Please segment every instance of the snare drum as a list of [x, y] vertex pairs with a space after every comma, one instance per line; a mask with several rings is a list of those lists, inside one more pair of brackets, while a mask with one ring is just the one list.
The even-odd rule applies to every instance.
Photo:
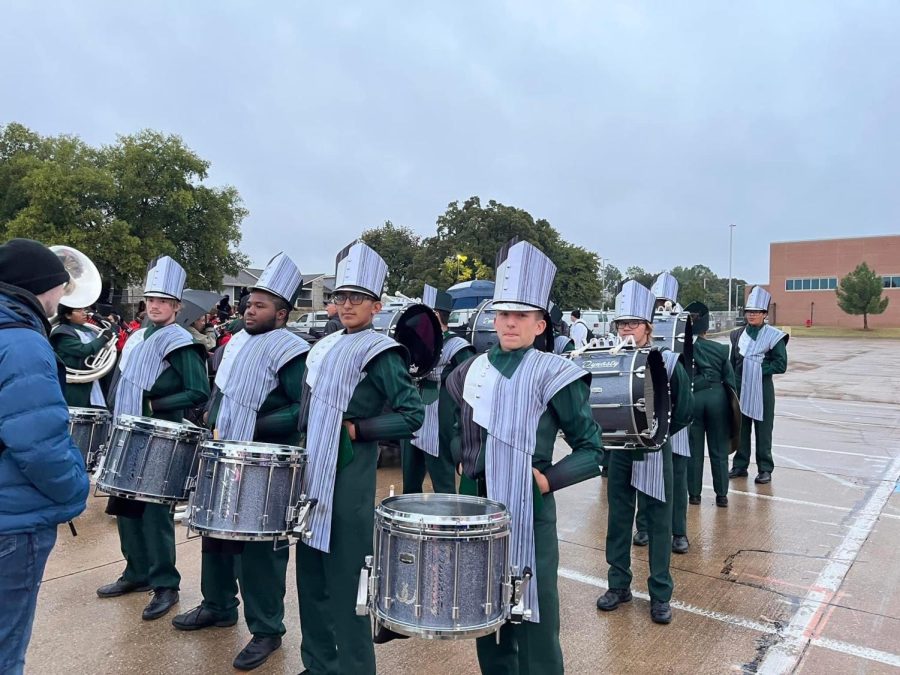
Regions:
[[188, 525], [191, 530], [204, 536], [241, 541], [257, 541], [285, 537], [291, 533], [299, 506], [302, 482], [307, 456], [303, 448], [284, 445], [236, 441], [208, 441], [201, 444], [199, 468], [196, 480], [196, 487], [190, 498], [188, 512]]
[[374, 566], [369, 583], [371, 608], [377, 620], [392, 630], [405, 635], [433, 639], [458, 639], [475, 638], [495, 632], [507, 620], [510, 594], [508, 583], [509, 514], [502, 504], [484, 498], [447, 494], [408, 494], [385, 499], [376, 509]]
[[69, 432], [75, 444], [79, 447], [87, 469], [90, 473], [100, 454], [101, 446], [106, 443], [109, 433], [111, 415], [106, 409], [93, 408], [69, 407], [69, 413], [70, 421]]
[[168, 504], [186, 500], [188, 496], [189, 479], [196, 475], [198, 445], [209, 436], [209, 431], [189, 423], [182, 424], [144, 417], [121, 415], [116, 420], [97, 481], [97, 488], [111, 495], [139, 501]]
[[664, 443], [668, 435], [670, 404], [668, 380], [662, 355], [657, 350], [624, 348], [619, 350], [606, 348], [585, 350], [572, 360], [592, 374], [590, 401], [593, 416], [601, 428], [603, 444], [607, 448], [657, 449]]

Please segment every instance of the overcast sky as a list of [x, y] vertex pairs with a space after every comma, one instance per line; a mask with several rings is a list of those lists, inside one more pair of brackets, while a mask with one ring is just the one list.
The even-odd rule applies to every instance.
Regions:
[[24, 0], [3, 3], [3, 38], [0, 42], [0, 123], [18, 121], [43, 134], [72, 133], [95, 145], [147, 127], [177, 135], [212, 164], [210, 184], [234, 184], [250, 210], [241, 247], [258, 265], [283, 248], [308, 272], [332, 272], [335, 252], [363, 230], [389, 220], [429, 236], [448, 203], [475, 195], [513, 205], [549, 220], [567, 240], [595, 251], [622, 269], [635, 263], [652, 270], [701, 263], [727, 276], [729, 223], [735, 223], [734, 274], [758, 283], [767, 281], [769, 241], [898, 233], [900, 154], [900, 1], [644, 2], [328, 2], [44, 2]]

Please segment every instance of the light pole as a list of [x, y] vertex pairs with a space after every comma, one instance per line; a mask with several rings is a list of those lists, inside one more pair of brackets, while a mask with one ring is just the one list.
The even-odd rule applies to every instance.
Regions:
[[731, 299], [732, 287], [732, 269], [733, 247], [733, 230], [737, 226], [733, 223], [729, 225], [729, 281], [728, 304], [728, 312], [730, 318], [732, 309]]

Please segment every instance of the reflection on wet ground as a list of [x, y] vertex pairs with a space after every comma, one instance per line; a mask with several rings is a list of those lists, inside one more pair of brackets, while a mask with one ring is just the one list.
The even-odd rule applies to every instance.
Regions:
[[[725, 672], [884, 673], [900, 671], [900, 563], [896, 552], [900, 533], [900, 344], [841, 340], [793, 339], [789, 356], [804, 365], [776, 380], [779, 393], [775, 431], [776, 471], [771, 485], [755, 485], [752, 477], [731, 481], [730, 508], [716, 508], [707, 473], [702, 505], [689, 507], [690, 553], [673, 557], [675, 619], [668, 627], [651, 623], [646, 593], [647, 549], [633, 549], [636, 600], [612, 613], [599, 615], [593, 603], [606, 587], [604, 548], [606, 508], [601, 478], [566, 489], [558, 495], [562, 642], [569, 673], [721, 673]], [[231, 660], [250, 638], [242, 619], [237, 626], [180, 634], [164, 619], [149, 624], [139, 618], [148, 596], [141, 594], [99, 601], [94, 588], [115, 579], [123, 567], [113, 520], [103, 514], [103, 499], [92, 499], [73, 540], [64, 529], [45, 573], [27, 668], [28, 673], [219, 673], [231, 671]], [[380, 673], [458, 674], [477, 672], [473, 643], [407, 640], [376, 647]], [[257, 673], [296, 673], [301, 671], [299, 623], [292, 561], [288, 576], [286, 634], [283, 647]], [[200, 544], [179, 530], [178, 563], [182, 576], [181, 611], [199, 603]], [[396, 465], [379, 470], [379, 500], [402, 481]]]

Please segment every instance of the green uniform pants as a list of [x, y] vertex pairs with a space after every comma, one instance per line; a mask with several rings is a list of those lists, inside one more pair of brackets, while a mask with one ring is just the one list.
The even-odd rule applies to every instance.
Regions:
[[[687, 518], [688, 490], [688, 473], [690, 458], [685, 456], [672, 453], [673, 478], [672, 511], [672, 535], [687, 536], [686, 522]], [[647, 521], [646, 508], [647, 500], [638, 498], [637, 507], [636, 528], [641, 531], [647, 531], [649, 526]]]
[[688, 494], [699, 497], [702, 491], [704, 459], [704, 441], [709, 454], [713, 486], [716, 496], [727, 496], [728, 488], [728, 462], [730, 447], [730, 421], [731, 411], [728, 401], [726, 388], [722, 385], [716, 385], [694, 392], [694, 415], [690, 432], [691, 461], [688, 477]]
[[405, 440], [401, 442], [401, 456], [404, 494], [419, 493], [423, 491], [423, 484], [426, 472], [430, 476], [434, 493], [456, 494], [456, 475], [452, 460], [449, 453], [442, 453], [436, 457], [429, 454], [419, 448], [412, 445], [410, 441]]
[[742, 415], [741, 440], [740, 446], [733, 460], [733, 468], [745, 469], [749, 467], [751, 456], [751, 428], [755, 431], [756, 462], [758, 471], [772, 472], [774, 468], [772, 445], [775, 410], [775, 401], [774, 384], [771, 376], [763, 376], [763, 420], [759, 421]]
[[353, 443], [353, 460], [337, 473], [334, 490], [330, 553], [323, 553], [303, 543], [298, 544], [296, 569], [302, 637], [301, 654], [303, 665], [315, 675], [371, 675], [375, 673], [375, 658], [371, 624], [369, 616], [357, 616], [355, 612], [359, 576], [365, 556], [373, 554], [374, 506], [376, 479], [377, 447], [375, 443]]
[[176, 568], [175, 535], [173, 513], [168, 505], [146, 503], [143, 513], [139, 518], [117, 517], [117, 525], [122, 553], [126, 561], [126, 568], [121, 578], [129, 582], [149, 585], [154, 589], [168, 588], [178, 590], [180, 583], [180, 575]]
[[202, 605], [222, 620], [233, 620], [237, 618], [238, 594], [239, 587], [244, 604], [244, 615], [249, 630], [256, 637], [271, 637], [282, 636], [286, 631], [283, 623], [286, 576], [290, 547], [275, 551], [271, 542], [246, 542], [242, 552], [237, 554], [203, 552], [202, 557], [201, 586], [203, 598]]
[[[559, 638], [560, 623], [559, 616], [559, 597], [557, 584], [559, 560], [555, 497], [551, 494], [544, 494], [540, 505], [535, 504], [534, 531], [536, 577], [538, 584], [539, 623], [524, 621], [520, 624], [504, 624], [499, 633], [499, 645], [495, 633], [476, 639], [476, 649], [481, 672], [490, 675], [551, 675], [564, 673], [562, 653]], [[460, 486], [460, 494], [476, 494], [475, 483], [465, 479]]]
[[652, 600], [667, 601], [671, 599], [674, 585], [669, 569], [672, 545], [672, 521], [673, 465], [671, 448], [668, 441], [659, 452], [663, 453], [663, 463], [665, 502], [659, 501], [639, 492], [631, 486], [633, 456], [627, 451], [612, 451], [608, 453], [608, 478], [607, 482], [608, 520], [606, 539], [606, 559], [609, 566], [609, 586], [613, 589], [630, 589], [633, 576], [631, 570], [632, 527], [634, 522], [636, 500], [646, 515], [646, 525], [649, 538], [649, 566], [648, 589]]

